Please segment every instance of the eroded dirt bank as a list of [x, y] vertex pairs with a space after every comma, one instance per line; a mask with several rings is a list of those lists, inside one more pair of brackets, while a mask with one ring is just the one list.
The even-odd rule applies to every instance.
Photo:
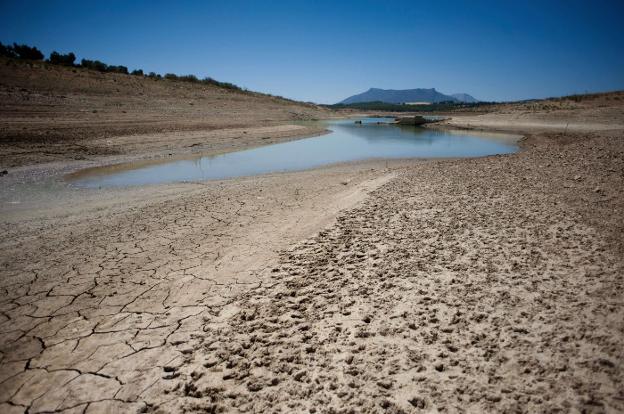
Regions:
[[[149, 156], [151, 152], [176, 153], [192, 150], [217, 151], [230, 150], [259, 145], [258, 139], [266, 139], [265, 144], [308, 132], [286, 134], [278, 129], [267, 135], [266, 128], [289, 124], [295, 121], [331, 117], [333, 112], [318, 106], [250, 92], [236, 91], [214, 86], [163, 79], [158, 80], [139, 76], [99, 72], [78, 68], [70, 68], [39, 62], [23, 62], [0, 57], [0, 170], [8, 169], [10, 173], [17, 167], [43, 163], [80, 161], [108, 157], [133, 155]], [[253, 131], [260, 128], [259, 136]]]

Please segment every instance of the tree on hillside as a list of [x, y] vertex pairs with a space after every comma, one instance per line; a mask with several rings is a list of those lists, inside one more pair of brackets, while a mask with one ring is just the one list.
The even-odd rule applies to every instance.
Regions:
[[16, 58], [17, 56], [11, 45], [5, 45], [0, 42], [0, 56], [12, 58]]
[[106, 71], [109, 72], [125, 74], [128, 74], [128, 68], [122, 65], [116, 65], [118, 66], [112, 65], [108, 65]]
[[43, 60], [44, 56], [40, 50], [35, 47], [31, 47], [26, 45], [19, 45], [14, 43], [12, 48], [18, 58], [22, 59], [35, 60]]
[[131, 72], [132, 75], [141, 76], [145, 75], [144, 74], [143, 70], [141, 69], [136, 69]]
[[179, 80], [187, 82], [199, 82], [199, 80], [195, 75], [189, 74], [191, 75], [186, 75], [178, 77]]
[[88, 69], [96, 70], [102, 72], [106, 72], [108, 67], [109, 66], [100, 61], [96, 60], [92, 60], [82, 59], [81, 62], [81, 66]]
[[59, 65], [68, 66], [73, 66], [76, 58], [75, 54], [71, 52], [67, 54], [61, 54], [55, 51], [50, 54], [49, 61], [50, 63]]

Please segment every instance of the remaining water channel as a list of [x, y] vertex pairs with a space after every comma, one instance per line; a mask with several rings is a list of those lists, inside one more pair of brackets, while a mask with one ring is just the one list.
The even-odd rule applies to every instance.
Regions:
[[69, 179], [74, 185], [91, 188], [110, 187], [219, 179], [307, 169], [335, 163], [370, 159], [413, 158], [444, 158], [473, 157], [516, 152], [517, 148], [514, 137], [497, 134], [474, 132], [443, 131], [417, 127], [391, 125], [388, 118], [362, 118], [362, 124], [357, 124], [352, 120], [326, 121], [326, 127], [331, 130], [330, 134], [213, 156], [197, 156], [187, 159], [166, 161], [149, 165], [120, 165], [91, 169], [87, 172], [72, 175]]

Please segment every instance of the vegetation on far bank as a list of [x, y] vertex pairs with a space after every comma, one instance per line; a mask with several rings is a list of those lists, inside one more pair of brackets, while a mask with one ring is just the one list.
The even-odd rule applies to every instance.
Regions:
[[56, 51], [51, 52], [47, 60], [44, 55], [37, 47], [13, 43], [13, 45], [5, 45], [0, 42], [0, 56], [12, 59], [37, 62], [38, 61], [54, 65], [76, 68], [82, 68], [105, 73], [115, 73], [143, 77], [156, 80], [162, 79], [215, 86], [233, 91], [250, 94], [270, 97], [298, 104], [310, 106], [318, 106], [311, 102], [302, 102], [271, 94], [252, 91], [229, 82], [224, 82], [216, 80], [210, 77], [205, 77], [201, 79], [192, 74], [186, 75], [179, 75], [172, 73], [167, 73], [163, 75], [153, 72], [146, 73], [141, 69], [135, 69], [131, 71], [126, 66], [120, 65], [110, 65], [97, 60], [82, 59], [78, 64], [76, 56], [73, 52], [63, 54]]
[[509, 104], [522, 105], [536, 109], [543, 110], [559, 109], [561, 107], [554, 103], [568, 102], [579, 103], [603, 97], [608, 100], [619, 100], [624, 99], [620, 91], [609, 92], [578, 94], [559, 97], [552, 97], [541, 99], [532, 99], [516, 101], [500, 102], [492, 102], [482, 101], [474, 103], [470, 103], [449, 101], [436, 103], [415, 105], [411, 104], [397, 104], [378, 101], [347, 104], [338, 103], [340, 104], [322, 105], [327, 108], [335, 110], [348, 109], [367, 112], [376, 111], [383, 112], [436, 113], [470, 111], [491, 111], [496, 109], [503, 105]]
[[494, 104], [493, 102], [466, 103], [450, 101], [421, 105], [399, 104], [388, 103], [380, 101], [376, 101], [372, 102], [365, 102], [349, 104], [344, 104], [322, 105], [328, 108], [337, 110], [342, 109], [352, 109], [364, 111], [377, 111], [400, 112], [444, 112], [484, 107]]

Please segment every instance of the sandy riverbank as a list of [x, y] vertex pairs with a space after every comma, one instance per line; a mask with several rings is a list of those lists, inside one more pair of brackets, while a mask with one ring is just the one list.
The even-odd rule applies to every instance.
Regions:
[[[91, 412], [248, 412], [271, 411], [292, 412], [545, 411], [622, 412], [624, 321], [622, 269], [624, 156], [622, 118], [583, 113], [582, 124], [595, 123], [605, 126], [588, 131], [572, 128], [578, 115], [568, 114], [567, 128], [513, 128], [528, 135], [519, 154], [467, 160], [444, 160], [359, 163], [310, 171], [224, 181], [75, 194], [27, 214], [25, 210], [3, 221], [2, 266], [0, 409], [4, 412], [42, 411]], [[450, 120], [470, 128], [506, 129], [488, 124], [489, 116]], [[539, 115], [540, 120], [559, 124], [560, 115]]]

